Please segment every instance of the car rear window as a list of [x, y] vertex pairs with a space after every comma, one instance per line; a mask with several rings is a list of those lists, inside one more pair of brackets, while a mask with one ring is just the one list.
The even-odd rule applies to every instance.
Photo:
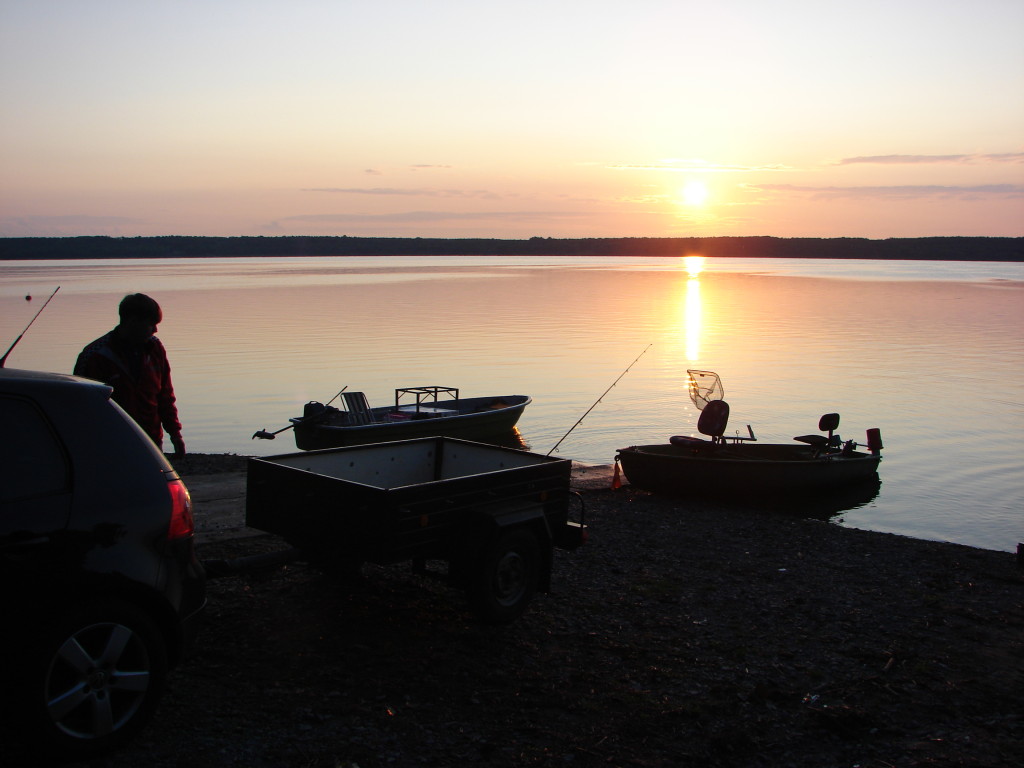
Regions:
[[25, 400], [9, 397], [0, 397], [0, 422], [2, 433], [0, 440], [0, 501], [10, 501], [65, 492], [69, 485], [69, 468], [62, 448], [44, 416], [34, 404]]

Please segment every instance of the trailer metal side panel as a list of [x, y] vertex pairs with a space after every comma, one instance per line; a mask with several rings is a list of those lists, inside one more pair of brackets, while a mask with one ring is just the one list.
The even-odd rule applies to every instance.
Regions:
[[511, 449], [446, 438], [431, 438], [249, 459], [247, 498], [247, 525], [281, 536], [297, 547], [385, 563], [419, 557], [448, 557], [454, 553], [466, 528], [484, 515], [500, 525], [502, 510], [540, 508], [548, 528], [564, 527], [567, 520], [571, 461]]
[[437, 478], [438, 448], [435, 439], [388, 443], [274, 456], [259, 460], [346, 482], [369, 486], [383, 490], [411, 485], [418, 485], [434, 482]]

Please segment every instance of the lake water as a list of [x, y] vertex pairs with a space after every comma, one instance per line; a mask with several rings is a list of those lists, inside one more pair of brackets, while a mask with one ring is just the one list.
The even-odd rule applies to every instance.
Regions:
[[116, 325], [116, 304], [126, 292], [153, 294], [165, 311], [159, 334], [169, 351], [188, 450], [263, 455], [295, 451], [290, 431], [269, 442], [250, 440], [256, 429], [278, 430], [310, 400], [328, 401], [343, 387], [365, 391], [372, 405], [392, 403], [396, 386], [459, 386], [463, 395], [529, 394], [535, 399], [519, 423], [522, 438], [532, 450], [546, 454], [635, 359], [632, 368], [560, 445], [556, 455], [594, 464], [612, 463], [617, 448], [694, 433], [698, 413], [686, 395], [687, 368], [718, 371], [731, 407], [730, 429], [751, 425], [761, 441], [789, 442], [794, 435], [815, 432], [820, 414], [839, 411], [842, 437], [863, 440], [865, 428], [880, 427], [884, 442], [880, 492], [872, 501], [841, 513], [840, 524], [1009, 551], [1024, 539], [1024, 348], [1024, 264], [981, 263], [639, 258], [324, 257], [320, 258], [0, 262], [0, 342], [6, 350], [58, 284], [62, 288], [8, 359], [7, 367], [70, 371], [80, 348]]

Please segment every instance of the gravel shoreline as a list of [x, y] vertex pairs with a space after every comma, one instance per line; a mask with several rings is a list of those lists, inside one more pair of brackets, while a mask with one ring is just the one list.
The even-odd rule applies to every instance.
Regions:
[[[176, 768], [302, 766], [313, 768], [480, 765], [505, 766], [1016, 766], [1024, 753], [1024, 575], [1013, 554], [864, 531], [734, 507], [659, 497], [632, 488], [609, 489], [607, 471], [578, 469], [573, 478], [585, 505], [591, 535], [588, 544], [576, 552], [557, 552], [552, 593], [538, 596], [523, 618], [506, 628], [474, 624], [460, 594], [440, 581], [412, 575], [407, 566], [364, 566], [361, 577], [339, 581], [302, 562], [211, 580], [207, 626], [193, 655], [176, 672], [156, 718], [135, 743], [91, 766]], [[201, 559], [229, 559], [281, 549], [281, 540], [251, 535], [207, 538], [198, 544]], [[189, 483], [244, 469], [244, 457], [189, 457], [179, 468]]]

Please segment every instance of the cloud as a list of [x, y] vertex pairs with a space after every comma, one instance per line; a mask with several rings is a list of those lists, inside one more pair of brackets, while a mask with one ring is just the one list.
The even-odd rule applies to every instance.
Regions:
[[[917, 155], [903, 154], [864, 156], [844, 158], [831, 165], [838, 166], [865, 164], [887, 165], [936, 164], [970, 164], [974, 165], [995, 164], [1024, 164], [1024, 152], [1009, 153], [934, 155]], [[793, 170], [791, 166], [780, 164], [744, 165], [718, 164], [695, 158], [686, 159], [669, 158], [647, 163], [622, 163], [606, 165], [609, 169], [665, 172], [676, 173], [736, 173], [759, 172], [781, 172]]]
[[441, 198], [499, 199], [500, 195], [487, 190], [469, 190], [426, 188], [367, 187], [363, 188], [308, 188], [301, 190], [306, 192], [382, 196], [415, 196]]
[[[437, 170], [445, 170], [452, 169], [454, 166], [442, 164], [412, 164], [406, 167], [413, 172]], [[368, 175], [380, 176], [385, 175], [385, 172], [375, 168], [368, 168], [363, 171]]]
[[997, 154], [967, 154], [945, 155], [890, 155], [862, 156], [842, 159], [835, 165], [872, 164], [965, 164], [1024, 163], [1024, 153], [999, 153]]
[[763, 171], [783, 171], [789, 168], [780, 164], [757, 166], [717, 164], [698, 159], [673, 159], [669, 158], [651, 163], [629, 164], [613, 164], [605, 167], [614, 170], [640, 170], [647, 171], [680, 172], [727, 173]]
[[780, 184], [745, 185], [751, 189], [782, 194], [808, 195], [816, 199], [898, 199], [903, 200], [926, 199], [943, 199], [971, 201], [1024, 198], [1024, 185], [1010, 184], [977, 185], [971, 186], [921, 185], [868, 186], [848, 187], [831, 186], [827, 187], [804, 186]]
[[587, 215], [578, 212], [564, 211], [492, 211], [488, 212], [428, 211], [406, 211], [400, 212], [377, 214], [346, 213], [334, 214], [312, 214], [283, 217], [269, 225], [275, 228], [285, 223], [330, 224], [401, 223], [428, 223], [462, 221], [532, 221], [556, 219], [576, 218]]

